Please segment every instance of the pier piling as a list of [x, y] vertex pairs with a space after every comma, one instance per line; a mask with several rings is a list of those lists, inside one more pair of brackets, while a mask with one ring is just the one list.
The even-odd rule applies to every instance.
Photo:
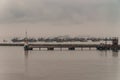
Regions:
[[54, 50], [54, 48], [47, 48], [47, 50]]
[[75, 50], [75, 47], [71, 47], [69, 48], [67, 49], [69, 50]]

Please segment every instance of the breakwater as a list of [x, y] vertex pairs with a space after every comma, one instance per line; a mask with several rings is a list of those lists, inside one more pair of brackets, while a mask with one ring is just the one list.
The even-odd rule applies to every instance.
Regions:
[[0, 43], [0, 46], [24, 46], [24, 44], [18, 43]]

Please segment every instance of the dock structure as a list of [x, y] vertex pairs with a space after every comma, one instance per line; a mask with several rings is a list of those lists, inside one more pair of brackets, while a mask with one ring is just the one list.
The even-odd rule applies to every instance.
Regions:
[[93, 48], [99, 50], [111, 50], [115, 49], [119, 50], [120, 49], [120, 45], [114, 46], [111, 44], [104, 45], [98, 44], [29, 44], [28, 47], [24, 48], [26, 50], [33, 50], [35, 48], [39, 49], [40, 51], [42, 47], [43, 48], [47, 48], [47, 50], [54, 50], [54, 48], [60, 48], [61, 51], [63, 48], [68, 48], [68, 50], [75, 50], [76, 48], [80, 48], [82, 51], [84, 48], [88, 48], [90, 50]]
[[[61, 51], [62, 49], [63, 48], [68, 48], [68, 50], [75, 50], [75, 48], [79, 48], [84, 49], [82, 48], [87, 48], [91, 49], [92, 48], [97, 48], [95, 47], [99, 45], [95, 44], [29, 44], [29, 48], [33, 48], [31, 49], [38, 48], [40, 51], [42, 47], [43, 48], [47, 48], [47, 50], [54, 50], [54, 48], [60, 48]], [[28, 50], [29, 50], [29, 49], [28, 48]]]
[[24, 46], [24, 50], [33, 50], [35, 48], [39, 48], [37, 49], [41, 50], [41, 48], [47, 48], [47, 50], [54, 50], [54, 48], [60, 48], [61, 51], [62, 49], [63, 48], [68, 48], [68, 50], [75, 50], [77, 48], [81, 48], [81, 50], [84, 48], [89, 48], [87, 49], [91, 50], [91, 48], [96, 48], [98, 50], [111, 50], [115, 51], [120, 50], [120, 45], [118, 45], [118, 38], [114, 38], [112, 41], [112, 44], [28, 44]]
[[95, 48], [97, 48], [97, 50], [109, 50], [116, 51], [120, 50], [120, 45], [118, 43], [118, 38], [113, 38], [112, 40], [112, 44], [111, 45], [105, 44], [101, 44]]

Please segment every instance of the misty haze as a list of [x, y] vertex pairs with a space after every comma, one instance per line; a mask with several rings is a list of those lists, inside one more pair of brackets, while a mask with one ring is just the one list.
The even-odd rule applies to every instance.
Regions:
[[23, 37], [25, 34], [25, 30], [29, 31], [28, 32], [28, 35], [33, 37], [55, 36], [64, 35], [79, 36], [120, 36], [119, 28], [120, 16], [120, 5], [119, 7], [120, 1], [118, 0], [72, 0], [71, 1], [67, 0], [22, 0], [18, 1], [14, 0], [0, 0], [0, 37], [3, 38], [9, 38], [17, 36], [19, 37]]
[[120, 26], [120, 0], [0, 0], [0, 80], [120, 80], [120, 30], [119, 32]]

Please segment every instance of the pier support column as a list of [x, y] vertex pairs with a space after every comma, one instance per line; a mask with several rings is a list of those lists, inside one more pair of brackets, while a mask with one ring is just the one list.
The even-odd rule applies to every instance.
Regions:
[[62, 48], [60, 48], [60, 51], [62, 51]]
[[91, 50], [91, 47], [89, 47], [89, 50]]
[[81, 47], [81, 50], [83, 50], [83, 47]]
[[54, 50], [54, 48], [47, 48], [47, 50]]
[[69, 50], [75, 50], [75, 47], [71, 47], [69, 48], [67, 49]]
[[112, 50], [114, 51], [118, 51], [119, 49], [118, 42], [118, 38], [114, 38], [112, 41]]
[[39, 48], [39, 52], [41, 49], [42, 48]]

